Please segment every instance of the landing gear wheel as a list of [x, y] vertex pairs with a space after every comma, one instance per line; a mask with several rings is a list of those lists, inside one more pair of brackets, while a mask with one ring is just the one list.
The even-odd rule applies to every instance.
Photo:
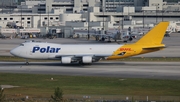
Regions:
[[24, 63], [27, 65], [29, 65], [29, 62]]
[[27, 58], [25, 64], [28, 65], [29, 65], [28, 59]]
[[80, 64], [78, 65], [83, 65], [83, 62], [81, 61], [77, 62]]

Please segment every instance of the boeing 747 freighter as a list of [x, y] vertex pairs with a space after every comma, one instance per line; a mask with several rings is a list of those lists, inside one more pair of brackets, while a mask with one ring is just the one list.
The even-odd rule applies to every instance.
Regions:
[[27, 59], [55, 59], [60, 60], [62, 64], [70, 64], [74, 62], [78, 63], [87, 64], [91, 63], [96, 62], [102, 59], [106, 59], [108, 60], [124, 58], [137, 55], [153, 52], [157, 51], [162, 50], [165, 46], [162, 42], [164, 35], [169, 24], [169, 22], [161, 22], [157, 25], [150, 31], [146, 34], [139, 40], [136, 43], [130, 44], [121, 45], [117, 44], [112, 45], [108, 45], [102, 44], [104, 45], [87, 44], [89, 45], [81, 44], [57, 44], [42, 42], [26, 42], [21, 44], [17, 47], [11, 50], [10, 52], [12, 55]]

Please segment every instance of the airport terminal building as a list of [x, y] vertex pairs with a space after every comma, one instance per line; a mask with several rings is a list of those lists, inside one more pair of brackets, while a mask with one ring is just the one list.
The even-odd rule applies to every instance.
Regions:
[[[69, 26], [82, 27], [89, 26], [88, 23], [89, 22], [91, 23], [91, 27], [94, 26], [105, 26], [102, 22], [106, 22], [108, 26], [107, 27], [120, 24], [119, 25], [127, 23], [129, 25], [135, 24], [139, 22], [141, 26], [142, 23], [147, 24], [155, 24], [161, 21], [176, 21], [180, 20], [180, 1], [175, 3], [169, 2], [162, 0], [26, 0], [19, 5], [12, 9], [12, 4], [17, 4], [17, 0], [0, 0], [0, 5], [7, 5], [5, 6], [1, 6], [0, 11], [0, 27], [6, 27], [7, 23], [11, 23], [21, 27], [30, 28], [48, 27], [53, 26]], [[77, 24], [78, 21], [78, 26]]]

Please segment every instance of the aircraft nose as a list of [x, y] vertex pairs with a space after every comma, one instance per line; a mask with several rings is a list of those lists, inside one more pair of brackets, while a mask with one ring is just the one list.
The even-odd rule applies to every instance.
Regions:
[[18, 56], [19, 52], [16, 47], [14, 50], [13, 48], [10, 52], [12, 55], [17, 56]]

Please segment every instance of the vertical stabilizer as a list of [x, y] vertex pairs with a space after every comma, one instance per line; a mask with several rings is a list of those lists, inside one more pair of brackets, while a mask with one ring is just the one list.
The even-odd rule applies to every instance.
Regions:
[[146, 34], [139, 40], [135, 43], [138, 44], [152, 45], [157, 45], [161, 44], [162, 41], [164, 37], [164, 35], [166, 31], [169, 24], [169, 22], [161, 22], [157, 25], [151, 30]]

